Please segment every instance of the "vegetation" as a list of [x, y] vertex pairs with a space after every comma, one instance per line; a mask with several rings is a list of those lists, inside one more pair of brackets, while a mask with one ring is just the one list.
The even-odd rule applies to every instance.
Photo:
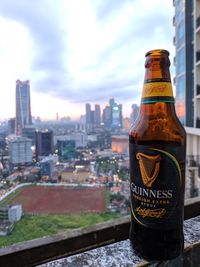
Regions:
[[125, 167], [124, 165], [123, 167], [121, 167], [118, 174], [120, 179], [123, 181], [129, 181], [130, 175], [129, 168]]
[[72, 215], [68, 214], [58, 215], [24, 215], [20, 221], [16, 223], [14, 229], [9, 236], [1, 237], [0, 235], [0, 247], [4, 247], [20, 242], [33, 239], [51, 235], [59, 233], [68, 229], [73, 229], [81, 227], [85, 227], [93, 225], [101, 222], [120, 217], [122, 215], [115, 213], [109, 213], [99, 214], [85, 213], [87, 214], [82, 214]]
[[117, 160], [113, 159], [108, 158], [110, 157], [101, 157], [96, 159], [95, 167], [98, 174], [102, 173], [106, 175], [109, 175], [116, 174], [119, 167], [118, 166]]
[[23, 190], [23, 188], [20, 188], [16, 189], [13, 193], [9, 194], [6, 198], [1, 201], [0, 202], [0, 206], [6, 205], [7, 204], [11, 204], [13, 199]]

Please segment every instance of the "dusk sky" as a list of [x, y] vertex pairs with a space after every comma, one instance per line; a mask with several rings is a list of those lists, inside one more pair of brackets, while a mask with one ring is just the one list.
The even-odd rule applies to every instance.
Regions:
[[[57, 111], [60, 117], [68, 116], [76, 118], [85, 113], [85, 103], [100, 104], [103, 110], [110, 97], [114, 97], [117, 103], [123, 104], [123, 116], [129, 116], [131, 109], [131, 104], [135, 103], [139, 104], [144, 76], [144, 69], [145, 53], [152, 49], [163, 48], [169, 50], [172, 64], [175, 51], [173, 44], [174, 29], [172, 19], [175, 11], [171, 0], [58, 0], [36, 0], [32, 1], [22, 0], [0, 0], [0, 62], [1, 84], [0, 111], [0, 119], [15, 117], [15, 83], [17, 79], [24, 80], [30, 80], [32, 116], [39, 116], [43, 119], [51, 118], [55, 120]], [[173, 63], [171, 73], [173, 79]]]

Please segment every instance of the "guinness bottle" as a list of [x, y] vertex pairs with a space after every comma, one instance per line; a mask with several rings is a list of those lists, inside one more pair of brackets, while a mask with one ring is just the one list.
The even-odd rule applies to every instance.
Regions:
[[183, 227], [184, 196], [185, 174], [185, 160], [186, 134], [184, 129], [177, 117], [175, 111], [174, 100], [169, 69], [170, 64], [169, 57], [169, 52], [165, 50], [160, 49], [149, 51], [146, 55], [145, 69], [146, 69], [139, 115], [131, 129], [129, 135], [130, 167], [131, 218], [130, 239], [133, 248], [139, 256], [149, 260], [165, 260], [177, 257], [183, 249], [184, 244]]

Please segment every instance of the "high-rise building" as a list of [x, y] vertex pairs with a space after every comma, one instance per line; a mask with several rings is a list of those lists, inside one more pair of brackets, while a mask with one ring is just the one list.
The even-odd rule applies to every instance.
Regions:
[[[198, 82], [197, 79], [197, 70], [200, 71], [200, 67], [197, 66], [196, 62], [200, 61], [197, 57], [199, 53], [193, 52], [199, 49], [200, 41], [199, 33], [196, 30], [196, 19], [200, 15], [196, 14], [198, 10], [197, 6], [200, 5], [199, 1], [193, 1], [174, 0], [173, 3], [175, 7], [175, 15], [173, 19], [173, 24], [175, 27], [175, 32], [174, 43], [176, 51], [176, 55], [174, 60], [176, 72], [175, 82], [176, 86], [176, 109], [178, 116], [181, 121], [183, 125], [190, 127], [196, 126], [198, 119], [200, 116], [197, 111], [199, 109], [195, 108], [200, 104], [200, 100], [197, 99], [196, 88], [199, 83], [200, 85], [200, 77]], [[197, 46], [197, 40], [199, 40], [199, 44]], [[194, 11], [194, 2], [196, 7]]]
[[87, 103], [86, 106], [86, 124], [90, 124], [91, 122], [91, 105]]
[[8, 134], [10, 135], [11, 134], [15, 134], [15, 120], [16, 122], [15, 118], [10, 118], [8, 121]]
[[111, 108], [115, 103], [115, 101], [113, 97], [109, 99], [109, 104]]
[[53, 133], [51, 130], [46, 130], [44, 131], [36, 131], [35, 133], [36, 139], [35, 137], [36, 145], [36, 157], [37, 161], [40, 157], [48, 156], [52, 154], [53, 154], [54, 150]]
[[187, 134], [187, 148], [186, 152], [187, 156], [187, 161], [190, 166], [192, 161], [192, 165], [200, 166], [200, 94], [200, 1], [198, 0], [185, 1], [181, 0], [173, 0], [173, 4], [175, 8], [175, 15], [173, 19], [173, 24], [175, 28], [175, 32], [174, 43], [176, 51], [175, 59], [174, 60], [176, 72], [175, 82], [176, 86], [176, 110], [179, 118], [185, 127]]
[[122, 105], [118, 105], [117, 103], [114, 103], [111, 107], [112, 121], [111, 128], [116, 129], [122, 128]]
[[94, 124], [97, 126], [99, 126], [101, 122], [101, 112], [100, 105], [96, 104], [95, 103], [94, 117]]
[[134, 123], [137, 118], [137, 117], [139, 113], [139, 106], [136, 104], [132, 104], [131, 108], [132, 108], [130, 116], [131, 123]]
[[32, 140], [32, 145], [35, 145], [35, 137], [36, 139], [35, 133], [36, 129], [34, 125], [26, 125], [22, 130], [22, 136], [25, 137], [26, 137]]
[[15, 136], [8, 139], [8, 152], [10, 160], [11, 165], [15, 165], [22, 164], [31, 163], [32, 161], [32, 154], [33, 154], [31, 149], [32, 143], [31, 139], [19, 136]]
[[115, 102], [114, 98], [110, 98], [109, 101], [109, 105], [106, 106], [103, 110], [102, 120], [105, 126], [105, 127], [113, 129], [113, 130], [117, 129], [121, 129], [123, 124], [122, 107], [122, 105]]
[[112, 113], [111, 108], [110, 106], [106, 106], [103, 110], [103, 112], [102, 119], [105, 127], [109, 128], [111, 127], [112, 119]]
[[25, 125], [29, 125], [32, 124], [31, 110], [30, 99], [30, 85], [29, 80], [25, 81], [16, 80], [16, 85], [16, 127], [16, 131], [15, 129], [17, 135], [21, 135], [22, 129], [23, 129]]

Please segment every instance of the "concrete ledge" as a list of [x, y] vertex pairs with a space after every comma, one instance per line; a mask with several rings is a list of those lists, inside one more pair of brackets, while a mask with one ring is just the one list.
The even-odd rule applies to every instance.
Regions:
[[[19, 243], [8, 247], [0, 249], [0, 266], [6, 267], [15, 266], [13, 267], [33, 266], [57, 259], [62, 257], [74, 255], [81, 252], [87, 251], [91, 252], [92, 249], [108, 245], [113, 243], [118, 244], [117, 242], [128, 239], [130, 222], [130, 217], [128, 216], [122, 218], [95, 225], [91, 227], [67, 231], [59, 234]], [[186, 201], [184, 210], [185, 212], [185, 220], [200, 215], [200, 197], [198, 197], [193, 199]], [[126, 240], [125, 246], [127, 248], [128, 244]], [[120, 250], [122, 243], [118, 249]]]
[[200, 216], [187, 220], [184, 223], [185, 249], [182, 255], [175, 259], [170, 261], [158, 262], [147, 262], [135, 255], [131, 248], [129, 239], [122, 241], [85, 252], [80, 254], [65, 258], [45, 264], [38, 266], [39, 267], [52, 267], [56, 266], [69, 267], [95, 266], [102, 267], [110, 266], [115, 267], [130, 267], [134, 266], [141, 267], [175, 267], [173, 266], [182, 267], [195, 267], [200, 266]]

